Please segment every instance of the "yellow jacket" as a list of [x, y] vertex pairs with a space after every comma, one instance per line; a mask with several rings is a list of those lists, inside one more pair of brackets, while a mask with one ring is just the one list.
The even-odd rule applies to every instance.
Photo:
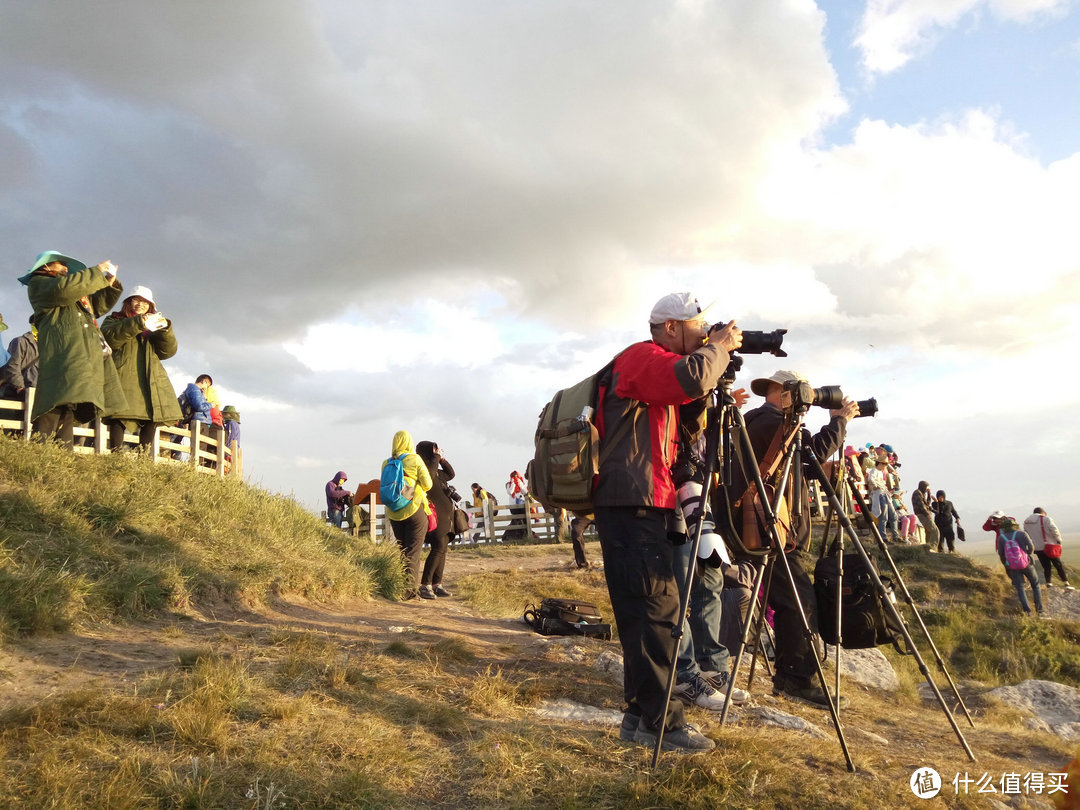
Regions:
[[[416, 486], [411, 502], [400, 510], [386, 510], [387, 517], [395, 521], [405, 520], [414, 515], [422, 506], [426, 514], [431, 512], [426, 494], [432, 485], [432, 479], [425, 463], [414, 451], [415, 447], [411, 434], [407, 431], [401, 430], [395, 433], [392, 445], [392, 457], [404, 455], [402, 465], [406, 486]], [[388, 460], [383, 462], [382, 469], [386, 466]]]

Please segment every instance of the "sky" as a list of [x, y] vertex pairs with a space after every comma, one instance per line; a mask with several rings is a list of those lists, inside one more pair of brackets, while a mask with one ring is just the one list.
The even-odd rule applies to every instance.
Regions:
[[[736, 387], [781, 368], [798, 369], [814, 386], [837, 384], [854, 399], [878, 398], [880, 414], [851, 422], [849, 443], [889, 442], [899, 454], [907, 492], [922, 478], [945, 490], [973, 529], [995, 508], [1022, 517], [1042, 505], [1066, 531], [1080, 530], [1075, 322], [1080, 318], [1080, 13], [1074, 0], [743, 0], [736, 2], [445, 2], [308, 0], [157, 3], [0, 0], [0, 267], [0, 308], [14, 338], [31, 312], [17, 278], [44, 249], [68, 253], [90, 264], [111, 258], [125, 286], [147, 285], [174, 326], [181, 350], [165, 365], [177, 389], [204, 371], [241, 414], [246, 477], [319, 511], [324, 483], [340, 468], [354, 485], [376, 478], [397, 429], [440, 444], [464, 493], [473, 480], [496, 492], [531, 456], [537, 416], [554, 392], [592, 374], [629, 343], [647, 339], [648, 312], [665, 293], [690, 289], [720, 319], [758, 330], [786, 329], [787, 359], [747, 354]], [[813, 407], [806, 422], [814, 430], [828, 415]]]

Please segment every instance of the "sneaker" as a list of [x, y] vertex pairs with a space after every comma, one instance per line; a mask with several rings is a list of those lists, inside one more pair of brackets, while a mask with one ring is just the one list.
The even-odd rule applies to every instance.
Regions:
[[[709, 673], [714, 677], [705, 680], [712, 680], [711, 684], [723, 698], [726, 694], [731, 677], [729, 672], [720, 672], [716, 673]], [[734, 686], [731, 690], [731, 703], [738, 705], [745, 704], [750, 698], [750, 694], [746, 691]], [[703, 679], [706, 673], [702, 672]]]
[[408, 589], [403, 592], [401, 599], [403, 601], [408, 601], [417, 598], [418, 592], [414, 589]]
[[1067, 591], [1072, 591], [1076, 590], [1071, 584], [1067, 583], [1065, 583], [1064, 588]]
[[436, 599], [436, 594], [430, 585], [421, 585], [419, 589], [419, 596], [424, 599]]
[[[715, 742], [702, 734], [692, 724], [686, 724], [680, 728], [664, 732], [661, 746], [662, 750], [690, 754], [707, 752], [715, 749]], [[657, 732], [646, 725], [644, 718], [641, 719], [634, 735], [634, 741], [645, 746], [656, 747]]]
[[[829, 705], [828, 697], [821, 687], [813, 684], [803, 687], [777, 680], [774, 684], [773, 695], [786, 697], [820, 709], [828, 709]], [[846, 697], [840, 695], [836, 701], [837, 709], [847, 708], [848, 702]]]
[[436, 597], [453, 597], [453, 594], [447, 590], [440, 584], [433, 587], [433, 591]]
[[[688, 705], [694, 705], [709, 711], [720, 712], [724, 708], [725, 696], [709, 685], [701, 675], [695, 675], [691, 681], [675, 685], [672, 695]], [[734, 689], [732, 695], [732, 703], [743, 703], [750, 697], [744, 690]]]
[[619, 735], [621, 741], [628, 742], [636, 742], [635, 735], [641, 719], [640, 715], [628, 712], [624, 712], [620, 726]]

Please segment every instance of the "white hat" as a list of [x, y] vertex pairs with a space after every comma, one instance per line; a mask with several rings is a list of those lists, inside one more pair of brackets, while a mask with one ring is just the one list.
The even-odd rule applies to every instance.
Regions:
[[688, 292], [669, 294], [660, 299], [654, 306], [651, 312], [649, 320], [650, 324], [662, 324], [668, 320], [687, 321], [701, 317], [707, 308], [703, 309], [695, 296]]
[[1005, 513], [999, 510], [992, 512], [990, 516], [992, 518], [1001, 518], [1006, 517]]
[[125, 296], [125, 301], [134, 297], [139, 297], [144, 299], [156, 308], [156, 306], [151, 289], [145, 286], [135, 286], [129, 294], [130, 295]]
[[768, 394], [769, 383], [777, 383], [781, 385], [793, 381], [805, 381], [805, 379], [795, 371], [787, 370], [778, 370], [774, 374], [767, 378], [760, 378], [754, 379], [751, 383], [751, 389], [754, 394], [765, 397]]

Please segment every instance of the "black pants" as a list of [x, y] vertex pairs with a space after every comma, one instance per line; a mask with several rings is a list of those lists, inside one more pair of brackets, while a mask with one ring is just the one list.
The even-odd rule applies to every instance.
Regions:
[[128, 427], [137, 427], [139, 435], [139, 441], [140, 447], [150, 447], [157, 428], [156, 423], [147, 421], [134, 421], [126, 422], [117, 420], [109, 422], [109, 447], [113, 450], [122, 449], [124, 442], [124, 434]]
[[[672, 633], [679, 611], [679, 596], [673, 569], [673, 549], [666, 532], [667, 510], [629, 507], [601, 507], [596, 509], [595, 517], [602, 548], [607, 583], [624, 657], [624, 695], [630, 713], [640, 712], [651, 727], [657, 727], [664, 711], [667, 680], [675, 659], [675, 643]], [[665, 730], [674, 730], [686, 724], [682, 703], [674, 699], [667, 703], [668, 714]]]
[[1051, 582], [1052, 566], [1058, 573], [1063, 583], [1068, 584], [1067, 576], [1060, 558], [1049, 557], [1045, 552], [1040, 550], [1035, 552], [1041, 564], [1044, 574], [1044, 580], [1048, 586]]
[[420, 508], [411, 516], [403, 520], [391, 520], [392, 530], [401, 549], [406, 571], [406, 583], [408, 588], [414, 591], [418, 588], [418, 581], [420, 573], [419, 559], [427, 532], [428, 519], [424, 509]]
[[76, 423], [75, 406], [71, 405], [62, 405], [38, 417], [33, 424], [34, 432], [40, 434], [39, 440], [45, 442], [53, 438], [63, 443], [71, 450], [74, 446], [74, 435], [73, 431]]
[[795, 587], [794, 591], [783, 568], [783, 560], [777, 558], [772, 567], [771, 584], [768, 588], [768, 605], [774, 609], [775, 657], [775, 681], [785, 681], [797, 687], [810, 686], [817, 670], [813, 657], [815, 653], [806, 634], [795, 598], [796, 593], [808, 620], [811, 631], [817, 631], [816, 608], [816, 597], [811, 580], [803, 568], [797, 552], [792, 552], [785, 555], [790, 567]]
[[575, 561], [579, 568], [583, 568], [588, 566], [583, 539], [584, 532], [593, 524], [593, 520], [589, 518], [575, 517], [571, 522], [571, 539], [573, 546]]
[[952, 521], [950, 521], [946, 524], [935, 524], [939, 534], [939, 539], [937, 545], [937, 551], [943, 551], [943, 544], [947, 544], [948, 550], [951, 552], [955, 550], [955, 536]]
[[437, 528], [434, 532], [427, 532], [425, 542], [431, 547], [424, 564], [421, 583], [425, 585], [438, 586], [442, 581], [445, 562], [449, 541], [449, 532]]

